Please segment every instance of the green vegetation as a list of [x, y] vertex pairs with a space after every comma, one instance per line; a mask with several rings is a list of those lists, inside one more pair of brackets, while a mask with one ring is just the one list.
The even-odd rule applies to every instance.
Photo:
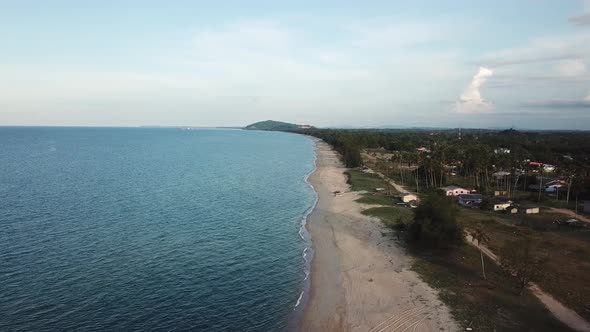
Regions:
[[351, 185], [351, 189], [354, 191], [373, 191], [377, 188], [386, 188], [386, 183], [380, 177], [374, 174], [367, 173], [357, 170], [351, 170], [344, 172], [348, 177], [347, 183]]
[[[418, 192], [432, 191], [439, 187], [452, 184], [475, 189], [484, 194], [489, 194], [496, 190], [507, 191], [510, 196], [529, 190], [537, 192], [528, 186], [538, 184], [537, 175], [555, 179], [559, 178], [570, 184], [570, 192], [560, 193], [559, 198], [563, 201], [571, 201], [577, 197], [581, 200], [590, 198], [590, 147], [586, 142], [590, 141], [590, 132], [564, 132], [552, 131], [540, 132], [508, 130], [504, 131], [469, 129], [417, 130], [386, 130], [368, 129], [364, 130], [322, 129], [313, 128], [304, 130], [299, 129], [291, 130], [320, 138], [332, 146], [340, 153], [347, 167], [355, 167], [364, 163], [388, 175], [398, 183], [411, 187]], [[554, 172], [539, 172], [539, 168], [530, 165], [528, 161], [536, 161], [557, 166]], [[510, 176], [498, 178], [492, 175], [499, 171], [509, 172]], [[508, 153], [493, 151], [499, 148], [507, 148]], [[372, 158], [361, 158], [363, 151]], [[543, 199], [544, 195], [537, 195], [535, 201]]]
[[244, 129], [251, 130], [255, 130], [276, 131], [286, 131], [295, 130], [299, 129], [299, 126], [295, 124], [289, 123], [270, 120], [266, 120], [268, 121], [263, 121], [248, 125]]
[[362, 214], [370, 216], [379, 218], [383, 222], [385, 226], [396, 229], [400, 227], [400, 223], [401, 224], [407, 225], [411, 223], [413, 215], [411, 209], [397, 206], [391, 206], [387, 207], [375, 207], [367, 209], [362, 211]]
[[451, 245], [463, 242], [463, 230], [457, 222], [456, 214], [457, 208], [453, 201], [448, 197], [441, 196], [435, 193], [431, 193], [425, 197], [414, 211], [414, 219], [409, 228], [409, 239], [422, 246], [439, 247], [450, 247]]
[[[519, 296], [522, 283], [517, 277], [512, 276], [473, 247], [465, 244], [453, 244], [458, 232], [451, 227], [449, 233], [442, 228], [434, 227], [434, 232], [440, 231], [444, 234], [453, 234], [450, 245], [443, 250], [420, 244], [407, 247], [418, 257], [413, 267], [425, 281], [440, 290], [441, 299], [451, 307], [454, 315], [463, 327], [471, 327], [478, 331], [567, 331], [568, 329], [555, 319], [535, 297], [526, 290]], [[590, 286], [585, 282], [590, 272], [590, 232], [584, 233], [558, 228], [552, 224], [553, 216], [533, 215], [505, 215], [485, 210], [461, 208], [453, 212], [444, 208], [440, 211], [432, 211], [428, 206], [438, 206], [442, 202], [431, 202], [427, 196], [423, 202], [426, 212], [417, 214], [429, 222], [436, 218], [451, 219], [455, 215], [458, 229], [465, 228], [472, 231], [479, 229], [484, 236], [477, 236], [493, 251], [499, 254], [504, 245], [525, 236], [532, 236], [552, 253], [544, 266], [542, 275], [536, 276], [541, 287], [588, 319], [590, 310], [586, 299], [590, 298]], [[380, 205], [366, 210], [362, 213], [379, 218], [386, 226], [398, 230], [408, 231], [414, 219], [413, 210], [396, 205], [396, 201], [384, 195], [366, 194], [358, 201], [368, 204]], [[370, 189], [384, 186], [384, 181], [378, 177], [354, 170], [348, 181], [356, 188]], [[453, 210], [446, 200], [442, 205]]]
[[361, 198], [356, 201], [363, 204], [371, 205], [392, 206], [393, 206], [400, 202], [398, 198], [381, 194], [363, 194]]
[[480, 255], [477, 249], [467, 245], [463, 245], [443, 252], [431, 251], [416, 252], [417, 258], [413, 266], [414, 270], [419, 273], [422, 279], [438, 290], [442, 301], [449, 305], [455, 318], [463, 328], [471, 327], [475, 331], [568, 331], [569, 329], [554, 318], [538, 300], [531, 294], [526, 292], [521, 296], [515, 295], [516, 289], [516, 281], [495, 264], [487, 259], [486, 269], [488, 280], [482, 279], [481, 272]]
[[[369, 193], [364, 195], [356, 202], [369, 205], [378, 205], [377, 207], [373, 207], [362, 211], [362, 214], [378, 218], [383, 222], [385, 226], [399, 230], [401, 224], [406, 225], [412, 221], [413, 213], [409, 208], [396, 205], [401, 201], [399, 199], [391, 196], [387, 196], [381, 193]], [[371, 191], [377, 188], [383, 188], [388, 185], [383, 179], [376, 175], [356, 170], [350, 170], [346, 172], [348, 178], [348, 182], [351, 186], [352, 190], [357, 191]]]

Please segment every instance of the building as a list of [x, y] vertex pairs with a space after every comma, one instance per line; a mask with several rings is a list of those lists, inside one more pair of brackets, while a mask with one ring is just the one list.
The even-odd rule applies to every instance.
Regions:
[[492, 203], [493, 205], [493, 210], [496, 211], [503, 211], [510, 207], [511, 206], [513, 202], [511, 200], [504, 198], [499, 197], [495, 197]]
[[503, 147], [498, 148], [494, 149], [494, 153], [497, 154], [508, 154], [512, 151], [510, 149]]
[[458, 203], [463, 206], [467, 207], [478, 206], [482, 203], [483, 199], [482, 195], [480, 194], [463, 194], [458, 196], [459, 198]]
[[401, 194], [401, 200], [405, 203], [409, 203], [413, 201], [417, 201], [417, 196], [413, 194], [408, 193], [405, 193]]
[[470, 194], [471, 192], [471, 190], [470, 190], [455, 186], [446, 186], [446, 187], [439, 188], [444, 191], [446, 196], [458, 196], [464, 194]]
[[523, 213], [528, 214], [538, 214], [540, 210], [541, 209], [537, 206], [523, 206], [525, 207], [521, 207], [520, 211]]
[[494, 191], [494, 196], [506, 196], [508, 195], [508, 191]]
[[510, 214], [516, 214], [518, 212], [518, 208], [516, 206], [512, 205], [508, 207], [503, 211], [505, 211]]
[[584, 213], [590, 213], [590, 201], [584, 201], [583, 210]]

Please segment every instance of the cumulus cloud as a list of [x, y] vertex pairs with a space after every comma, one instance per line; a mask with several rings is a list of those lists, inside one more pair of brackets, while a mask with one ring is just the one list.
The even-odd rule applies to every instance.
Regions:
[[471, 82], [460, 97], [460, 100], [455, 103], [454, 108], [455, 111], [463, 113], [472, 113], [489, 112], [493, 110], [493, 105], [482, 98], [480, 91], [483, 84], [487, 81], [489, 77], [493, 76], [493, 72], [491, 69], [484, 67], [480, 67], [478, 72], [476, 73]]

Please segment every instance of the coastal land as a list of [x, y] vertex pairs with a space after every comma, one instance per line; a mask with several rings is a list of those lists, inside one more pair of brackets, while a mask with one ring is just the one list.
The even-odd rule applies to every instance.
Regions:
[[438, 298], [437, 292], [420, 279], [416, 273], [410, 270], [411, 260], [402, 247], [392, 241], [389, 230], [384, 227], [379, 220], [361, 213], [367, 207], [357, 202], [361, 195], [350, 190], [343, 166], [337, 154], [323, 141], [316, 139], [317, 169], [308, 179], [318, 194], [318, 204], [308, 217], [307, 227], [311, 235], [314, 254], [311, 271], [311, 282], [309, 299], [304, 309], [300, 331], [456, 331], [458, 327], [448, 309]]

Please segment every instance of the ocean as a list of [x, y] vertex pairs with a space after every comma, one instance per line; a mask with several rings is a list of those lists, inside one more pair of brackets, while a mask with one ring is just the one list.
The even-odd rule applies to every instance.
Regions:
[[0, 127], [0, 331], [46, 331], [69, 330], [98, 331], [279, 331], [287, 329], [296, 320], [297, 304], [304, 289], [307, 264], [302, 256], [310, 242], [300, 226], [315, 201], [315, 193], [305, 179], [314, 169], [314, 143], [308, 138], [294, 134], [223, 129], [114, 128]]

